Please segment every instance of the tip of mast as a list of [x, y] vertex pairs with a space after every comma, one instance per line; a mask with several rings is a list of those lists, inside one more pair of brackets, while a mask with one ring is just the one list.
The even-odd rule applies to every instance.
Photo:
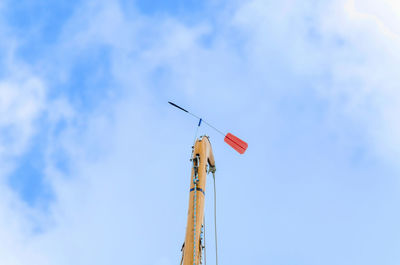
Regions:
[[199, 141], [200, 141], [204, 138], [207, 138], [209, 140], [210, 137], [209, 136], [205, 134], [205, 135], [200, 136], [198, 140]]

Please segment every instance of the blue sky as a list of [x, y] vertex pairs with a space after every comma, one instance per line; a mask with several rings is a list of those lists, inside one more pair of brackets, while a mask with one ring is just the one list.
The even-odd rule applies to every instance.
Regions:
[[[399, 125], [400, 99], [398, 84], [400, 53], [400, 4], [390, 0], [271, 1], [261, 0], [239, 1], [209, 0], [201, 1], [170, 1], [36, 1], [0, 1], [0, 194], [0, 263], [8, 265], [130, 264], [161, 265], [178, 264], [185, 231], [190, 167], [189, 158], [197, 121], [166, 104], [171, 101], [188, 108], [222, 130], [239, 136], [249, 143], [249, 150], [242, 157], [227, 146], [219, 134], [202, 125], [199, 134], [210, 135], [217, 166], [219, 244], [220, 264], [339, 265], [398, 265], [400, 241]], [[208, 262], [213, 263], [212, 185], [209, 178], [206, 199]]]

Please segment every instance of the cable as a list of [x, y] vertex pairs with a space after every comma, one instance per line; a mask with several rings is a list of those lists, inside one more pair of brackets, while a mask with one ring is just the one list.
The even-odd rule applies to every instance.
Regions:
[[[190, 157], [190, 161], [193, 161], [191, 160], [195, 158], [193, 156], [194, 154], [194, 149], [197, 138], [198, 132], [202, 122], [202, 120], [200, 117], [199, 121], [195, 134], [194, 141], [193, 139], [192, 152]], [[171, 104], [173, 104], [172, 102]]]
[[[196, 261], [196, 221], [197, 215], [196, 211], [197, 207], [197, 184], [199, 180], [198, 177], [199, 157], [200, 156], [196, 155], [196, 159], [192, 162], [194, 163], [193, 168], [194, 168], [193, 177], [194, 191], [193, 200], [193, 265], [195, 265]], [[200, 245], [200, 240], [199, 243]]]
[[217, 239], [217, 214], [216, 201], [216, 187], [215, 176], [215, 172], [213, 172], [213, 176], [214, 190], [214, 215], [215, 233], [215, 240], [216, 258], [216, 265], [218, 265], [218, 256]]
[[204, 261], [205, 265], [206, 265], [206, 260], [207, 262], [206, 255], [206, 230], [205, 217], [205, 213], [203, 216], [203, 223], [204, 235], [203, 233], [204, 241]]
[[193, 147], [195, 146], [196, 138], [197, 140], [198, 131], [200, 127], [202, 120], [203, 119], [200, 119], [196, 130], [194, 139], [193, 143]]

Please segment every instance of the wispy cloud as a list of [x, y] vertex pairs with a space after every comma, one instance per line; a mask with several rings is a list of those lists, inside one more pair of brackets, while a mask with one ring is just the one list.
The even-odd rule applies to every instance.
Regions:
[[[317, 203], [307, 194], [295, 204], [277, 194], [268, 185], [278, 187], [288, 178], [327, 203], [334, 199], [342, 183], [348, 183], [344, 176], [367, 173], [355, 169], [355, 160], [366, 167], [372, 160], [376, 165], [385, 164], [387, 172], [396, 171], [399, 148], [397, 117], [400, 95], [397, 89], [399, 54], [397, 19], [395, 2], [328, 1], [323, 3], [286, 1], [273, 2], [255, 0], [227, 2], [220, 5], [221, 11], [189, 24], [173, 16], [145, 15], [135, 8], [127, 10], [116, 1], [81, 2], [57, 31], [56, 37], [39, 59], [29, 60], [19, 48], [23, 46], [4, 20], [0, 25], [10, 33], [1, 37], [4, 57], [1, 68], [6, 69], [0, 79], [0, 162], [2, 166], [0, 193], [0, 234], [2, 238], [0, 260], [4, 264], [147, 264], [172, 264], [179, 261], [179, 245], [183, 237], [186, 201], [187, 168], [181, 166], [181, 161], [187, 161], [192, 128], [188, 120], [169, 110], [165, 102], [171, 98], [188, 105], [225, 128], [231, 128], [247, 136], [250, 143], [249, 153], [233, 170], [229, 159], [237, 161], [233, 154], [222, 148], [216, 135], [211, 135], [220, 159], [222, 180], [234, 174], [246, 176], [260, 183], [248, 197], [234, 203], [240, 208], [247, 200], [270, 210], [283, 219], [293, 217], [293, 213], [286, 213], [265, 201], [267, 195], [281, 206], [300, 207], [306, 211], [327, 213], [325, 205]], [[44, 134], [42, 176], [54, 195], [49, 199], [46, 211], [34, 204], [27, 204], [7, 182], [21, 157], [29, 151], [37, 134]], [[221, 232], [231, 250], [239, 246], [227, 231], [236, 222], [253, 220], [257, 225], [273, 221], [247, 207], [235, 222], [227, 212], [232, 210], [231, 203], [224, 199], [225, 211], [222, 222], [229, 223]], [[292, 255], [282, 256], [271, 252], [282, 245], [273, 231], [264, 228], [256, 233], [278, 240], [275, 245], [268, 241], [272, 260], [312, 264], [313, 251], [306, 250], [300, 255], [294, 241], [286, 247]], [[350, 211], [359, 204], [351, 195], [343, 191], [345, 198], [332, 206], [332, 212]], [[354, 227], [366, 216], [370, 217], [367, 211], [359, 210], [345, 228]], [[231, 190], [245, 190], [249, 184], [229, 179]], [[343, 253], [337, 260], [364, 261], [358, 254]], [[242, 264], [246, 255], [238, 256], [236, 262], [221, 254], [231, 264]], [[298, 187], [285, 182], [285, 189], [299, 195]], [[292, 175], [304, 175], [305, 180], [300, 184], [292, 179]], [[303, 235], [287, 223], [293, 237]], [[325, 235], [337, 243], [341, 240], [328, 231]], [[279, 175], [278, 181], [268, 178], [266, 173]], [[255, 255], [251, 261], [261, 263], [266, 261]], [[331, 224], [333, 233], [341, 228], [340, 224]], [[376, 257], [391, 250], [377, 249]], [[314, 177], [322, 172], [329, 175], [325, 178]], [[225, 190], [224, 198], [235, 199]], [[311, 238], [321, 239], [310, 230]], [[309, 244], [317, 248], [314, 241]]]

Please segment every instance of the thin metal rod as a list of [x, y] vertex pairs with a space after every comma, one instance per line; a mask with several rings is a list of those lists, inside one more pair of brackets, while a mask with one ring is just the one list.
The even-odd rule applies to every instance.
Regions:
[[193, 114], [189, 112], [186, 112], [189, 114], [198, 119], [202, 119], [202, 123], [203, 122], [215, 130], [222, 135], [225, 136], [225, 134], [209, 123], [203, 119], [194, 114]]
[[215, 127], [203, 119], [196, 115], [177, 105], [171, 102], [168, 102], [168, 103], [177, 108], [180, 109], [194, 117], [198, 119], [202, 119], [202, 121], [215, 130], [222, 135], [225, 136], [225, 134], [221, 131], [219, 130]]
[[212, 128], [222, 135], [225, 136], [225, 134], [219, 130], [209, 123], [204, 120], [202, 121]]

